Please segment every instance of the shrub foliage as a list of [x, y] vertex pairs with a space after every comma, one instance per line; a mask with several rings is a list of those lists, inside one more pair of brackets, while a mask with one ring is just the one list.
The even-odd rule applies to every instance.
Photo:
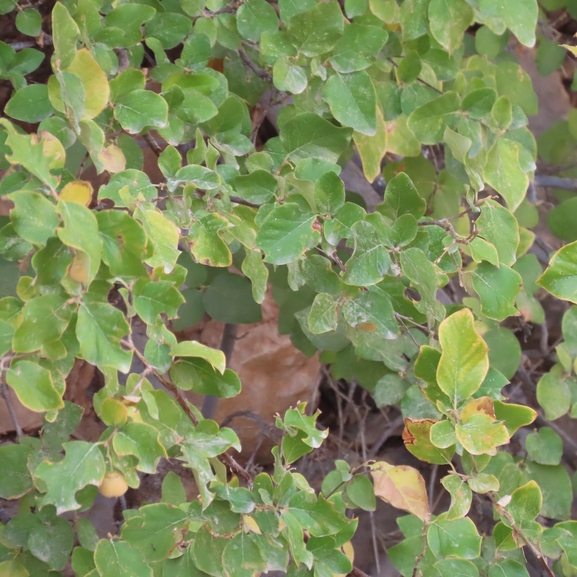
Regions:
[[[518, 342], [503, 320], [521, 315], [524, 322], [542, 325], [547, 321], [536, 294], [542, 287], [558, 298], [577, 303], [577, 243], [566, 245], [553, 256], [545, 271], [532, 251], [537, 210], [526, 189], [534, 178], [538, 144], [526, 125], [538, 106], [530, 79], [508, 48], [515, 42], [533, 46], [538, 13], [536, 0], [282, 0], [227, 3], [223, 0], [63, 0], [48, 15], [1, 0], [2, 13], [17, 11], [16, 25], [37, 47], [0, 43], [0, 75], [14, 86], [0, 125], [3, 176], [0, 192], [13, 206], [0, 231], [2, 297], [0, 301], [1, 386], [14, 392], [24, 407], [43, 414], [43, 430], [0, 446], [0, 498], [19, 501], [18, 513], [0, 525], [0, 576], [55, 576], [71, 569], [80, 577], [214, 576], [246, 577], [277, 569], [295, 577], [327, 577], [355, 572], [348, 545], [356, 529], [355, 509], [374, 510], [377, 496], [408, 513], [397, 520], [404, 538], [387, 552], [402, 576], [528, 577], [527, 561], [564, 577], [577, 573], [577, 522], [569, 520], [573, 493], [570, 476], [562, 464], [563, 441], [554, 428], [542, 426], [526, 436], [524, 453], [507, 450], [513, 434], [540, 418], [539, 425], [577, 412], [577, 307], [566, 310], [554, 366], [538, 380], [534, 409], [507, 387], [521, 360]], [[256, 323], [268, 286], [280, 307], [280, 328], [305, 355], [320, 352], [335, 379], [355, 380], [373, 394], [378, 407], [398, 405], [405, 420], [405, 448], [420, 460], [443, 468], [442, 484], [452, 499], [447, 512], [431, 511], [424, 480], [416, 469], [382, 461], [353, 468], [339, 460], [316, 492], [290, 465], [321, 445], [326, 435], [300, 404], [276, 422], [283, 435], [271, 473], [248, 474], [227, 451], [240, 446], [235, 432], [204, 416], [183, 397], [183, 390], [231, 398], [242, 386], [221, 352], [194, 341], [177, 342], [174, 332], [208, 315], [227, 324]], [[200, 498], [188, 502], [178, 475], [164, 477], [161, 501], [126, 510], [119, 535], [99, 538], [91, 522], [75, 515], [91, 509], [97, 490], [112, 498], [140, 485], [139, 473], [155, 474], [161, 458], [179, 461], [194, 474]], [[104, 376], [105, 386], [93, 396], [93, 409], [107, 427], [97, 443], [72, 438], [83, 411], [63, 397], [75, 358], [95, 365]], [[345, 189], [340, 170], [356, 154], [368, 182], [384, 177], [385, 194], [373, 208]], [[142, 144], [156, 152], [163, 182], [153, 185], [143, 169]], [[81, 176], [88, 165], [110, 177], [96, 192]], [[259, 129], [264, 113], [275, 119], [276, 136], [261, 142]], [[130, 334], [137, 319], [146, 324], [147, 345], [139, 350]], [[469, 514], [473, 500], [490, 505], [495, 519], [480, 519]], [[51, 58], [49, 79], [32, 81], [45, 56]], [[571, 228], [558, 213], [554, 225], [571, 241]], [[143, 369], [131, 373], [135, 356]]]

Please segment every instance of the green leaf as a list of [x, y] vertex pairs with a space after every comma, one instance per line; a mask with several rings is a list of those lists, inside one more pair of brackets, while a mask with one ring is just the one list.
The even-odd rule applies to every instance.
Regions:
[[94, 554], [94, 561], [100, 577], [153, 577], [153, 572], [150, 566], [144, 561], [142, 551], [137, 548], [132, 546], [125, 541], [102, 539], [99, 543]]
[[308, 324], [310, 331], [314, 334], [318, 334], [337, 329], [338, 320], [337, 307], [337, 302], [333, 296], [325, 293], [320, 293], [315, 297], [310, 310], [308, 318]]
[[319, 56], [331, 50], [336, 44], [343, 32], [344, 26], [344, 20], [341, 9], [338, 3], [333, 1], [317, 4], [306, 12], [293, 16], [288, 22], [287, 28], [290, 40], [299, 52], [309, 57]]
[[478, 577], [479, 573], [479, 570], [475, 564], [470, 561], [462, 559], [452, 559], [444, 559], [439, 561], [434, 564], [434, 568], [443, 576], [452, 575], [458, 575], [462, 577]]
[[419, 194], [410, 177], [405, 172], [401, 172], [388, 182], [385, 190], [384, 203], [377, 206], [375, 210], [393, 219], [395, 219], [405, 214], [412, 214], [417, 220], [424, 215], [426, 208], [426, 202]]
[[369, 222], [361, 221], [356, 223], [352, 226], [354, 251], [353, 256], [346, 262], [346, 270], [343, 277], [343, 282], [349, 285], [363, 287], [373, 285], [381, 281], [390, 267], [391, 261], [388, 251], [380, 242], [378, 231]]
[[346, 301], [343, 307], [343, 314], [348, 324], [355, 328], [359, 327], [362, 329], [375, 330], [377, 334], [386, 339], [395, 339], [398, 335], [398, 326], [391, 301], [387, 294], [376, 287], [369, 287], [368, 291], [361, 292], [358, 296], [353, 299]]
[[542, 494], [538, 484], [534, 481], [529, 481], [528, 483], [518, 488], [512, 493], [510, 501], [506, 507], [516, 526], [522, 529], [526, 525], [534, 520], [541, 511], [542, 501]]
[[519, 341], [512, 331], [504, 327], [497, 327], [483, 334], [483, 338], [489, 347], [489, 359], [491, 367], [497, 370], [505, 376], [508, 380], [512, 379], [518, 369], [522, 354]]
[[55, 61], [59, 61], [62, 68], [67, 68], [72, 62], [76, 53], [76, 45], [77, 41], [80, 37], [80, 32], [76, 23], [72, 18], [66, 7], [61, 2], [56, 2], [52, 11], [52, 25]]
[[179, 305], [185, 301], [179, 292], [170, 281], [148, 282], [138, 293], [133, 302], [134, 307], [137, 313], [144, 322], [148, 324], [153, 324], [160, 314], [165, 314], [168, 319], [175, 318]]
[[222, 374], [216, 370], [206, 361], [200, 360], [178, 360], [174, 362], [170, 370], [171, 379], [181, 390], [191, 390], [199, 394], [208, 395], [212, 395], [221, 398], [230, 398], [239, 394], [241, 390], [241, 383], [238, 377], [234, 371], [227, 369]]
[[28, 459], [31, 452], [31, 448], [25, 445], [15, 444], [0, 446], [0, 459], [3, 464], [4, 473], [0, 477], [0, 498], [5, 499], [16, 499], [26, 494], [33, 486], [32, 479], [27, 467]]
[[157, 466], [160, 459], [167, 456], [165, 449], [159, 440], [159, 432], [153, 427], [145, 423], [137, 422], [130, 422], [114, 435], [112, 442], [115, 451], [119, 456], [134, 455], [138, 460], [137, 470], [147, 473], [152, 474], [156, 473]]
[[548, 427], [541, 427], [538, 431], [527, 435], [525, 442], [527, 452], [530, 458], [542, 465], [559, 465], [563, 452], [563, 442], [560, 436]]
[[80, 204], [60, 200], [56, 208], [64, 222], [64, 227], [57, 230], [58, 236], [63, 244], [83, 253], [81, 263], [85, 277], [82, 282], [90, 284], [98, 272], [102, 254], [102, 241], [98, 233], [98, 222], [93, 211]]
[[480, 387], [487, 373], [489, 367], [488, 348], [480, 335], [475, 331], [473, 314], [466, 308], [451, 315], [442, 322], [439, 328], [439, 340], [443, 349], [436, 375], [439, 386], [451, 399], [455, 407], [473, 395]]
[[429, 21], [431, 33], [435, 39], [450, 53], [460, 46], [462, 42], [464, 33], [473, 22], [474, 18], [474, 14], [473, 9], [469, 6], [465, 0], [431, 0], [429, 7]]
[[481, 301], [481, 310], [482, 314], [492, 319], [501, 321], [509, 316], [518, 314], [518, 312], [514, 305], [516, 296], [520, 292], [522, 280], [520, 275], [512, 269], [503, 265], [499, 269], [487, 262], [481, 262], [472, 273], [472, 284]]
[[144, 231], [138, 222], [122, 211], [114, 210], [103, 210], [96, 213], [99, 232], [103, 245], [102, 260], [109, 268], [111, 275], [123, 278], [132, 278], [142, 276], [145, 270], [142, 260], [145, 254], [147, 240]]
[[537, 284], [558, 298], [572, 302], [577, 304], [577, 241], [560, 248], [553, 256], [546, 271], [536, 280]]
[[276, 13], [272, 6], [264, 0], [251, 0], [241, 5], [236, 14], [236, 22], [239, 33], [248, 40], [255, 42], [259, 42], [262, 33], [275, 33], [278, 29], [278, 21]]
[[10, 200], [14, 203], [14, 207], [9, 214], [15, 231], [24, 239], [34, 244], [41, 245], [45, 245], [49, 237], [53, 235], [59, 220], [54, 204], [48, 200], [45, 196], [35, 192], [22, 190], [9, 195]]
[[458, 519], [464, 517], [469, 511], [472, 500], [472, 492], [468, 485], [457, 475], [449, 475], [440, 480], [446, 490], [451, 494], [451, 504], [448, 512], [447, 513], [447, 519], [450, 520]]
[[489, 567], [489, 577], [529, 577], [529, 573], [524, 565], [523, 565], [517, 561], [511, 560], [502, 560], [494, 564]]
[[388, 37], [388, 32], [376, 26], [369, 26], [353, 23], [345, 27], [344, 33], [336, 45], [329, 60], [335, 70], [340, 73], [348, 73], [366, 69], [373, 63], [374, 59], [386, 42]]
[[172, 347], [170, 355], [174, 357], [192, 357], [205, 359], [211, 366], [222, 374], [224, 373], [226, 366], [226, 359], [224, 353], [219, 350], [213, 349], [196, 341], [183, 341]]
[[536, 0], [513, 0], [503, 3], [496, 0], [480, 0], [478, 5], [481, 17], [496, 34], [502, 34], [505, 27], [509, 28], [522, 44], [531, 47], [535, 44], [535, 31], [538, 13], [538, 8]]
[[[429, 463], [438, 464], [445, 464], [450, 462], [455, 450], [455, 446], [450, 443], [444, 448], [437, 447], [432, 441], [431, 431], [436, 422], [431, 419], [415, 419], [405, 418], [405, 428], [403, 432], [403, 440], [408, 451], [421, 460]], [[450, 435], [454, 440], [454, 428]], [[448, 423], [448, 421], [441, 421], [441, 423]], [[441, 444], [446, 445], [446, 443]]]
[[154, 249], [154, 255], [146, 260], [147, 264], [154, 268], [163, 265], [165, 272], [170, 272], [173, 268], [177, 260], [180, 253], [177, 247], [180, 239], [180, 230], [176, 225], [157, 209], [143, 209], [139, 207], [135, 212], [135, 217], [141, 222], [149, 240], [153, 241]]
[[315, 183], [314, 192], [314, 201], [318, 212], [321, 214], [331, 215], [337, 212], [345, 203], [345, 191], [343, 181], [334, 172], [330, 171], [321, 175]]
[[160, 95], [147, 90], [134, 90], [116, 101], [114, 109], [114, 116], [125, 130], [131, 134], [137, 134], [145, 128], [162, 128], [166, 126], [167, 122], [168, 107], [166, 102]]
[[63, 444], [66, 455], [62, 461], [55, 463], [45, 460], [36, 468], [34, 475], [36, 484], [43, 483], [48, 490], [41, 500], [43, 506], [53, 504], [56, 508], [58, 514], [79, 509], [81, 505], [77, 502], [75, 497], [76, 493], [88, 485], [100, 485], [105, 473], [105, 463], [100, 448], [97, 444], [80, 441], [72, 441]]
[[376, 132], [372, 137], [355, 131], [353, 134], [353, 139], [361, 158], [364, 175], [369, 182], [373, 182], [381, 173], [381, 163], [386, 151], [387, 145], [387, 134], [386, 125], [383, 118], [381, 110], [377, 106], [376, 113]]
[[436, 300], [437, 282], [437, 272], [435, 267], [420, 248], [414, 247], [402, 251], [400, 260], [402, 271], [411, 282], [412, 286], [420, 292], [421, 300], [414, 303], [416, 309], [426, 315], [438, 320], [444, 319], [445, 313], [445, 308]]
[[255, 541], [257, 535], [248, 534], [241, 531], [236, 534], [233, 538], [228, 540], [228, 543], [223, 552], [223, 567], [227, 574], [234, 574], [240, 577], [249, 577], [255, 574], [255, 571], [262, 571], [266, 569], [266, 564], [262, 556], [260, 549]]
[[[352, 135], [352, 130], [348, 128], [339, 128], [316, 114], [305, 112], [295, 116], [290, 120], [282, 125], [280, 136], [281, 142], [291, 159], [295, 162], [302, 159], [313, 158], [323, 159], [329, 162], [335, 163], [348, 146]], [[317, 6], [328, 6], [335, 3], [324, 3]]]
[[320, 240], [320, 225], [315, 215], [309, 212], [303, 212], [300, 206], [295, 203], [287, 203], [273, 208], [264, 221], [257, 235], [257, 245], [265, 254], [265, 262], [277, 265], [286, 264], [295, 260], [307, 250], [317, 244]]
[[51, 190], [56, 190], [60, 179], [52, 174], [50, 170], [64, 167], [65, 153], [63, 146], [55, 137], [46, 132], [39, 141], [37, 135], [22, 135], [16, 132], [12, 124], [7, 119], [0, 119], [0, 123], [7, 131], [6, 145], [12, 150], [12, 156], [6, 156], [6, 160], [12, 164], [20, 164], [44, 183], [49, 186]]
[[411, 112], [407, 120], [407, 125], [409, 129], [421, 143], [430, 145], [435, 144], [443, 140], [443, 136], [447, 127], [454, 129], [457, 118], [457, 112], [460, 107], [460, 99], [457, 93], [450, 91], [430, 101]]
[[548, 372], [543, 375], [537, 384], [537, 400], [545, 412], [545, 415], [548, 420], [556, 420], [568, 412], [570, 408], [571, 400], [571, 392], [568, 383], [552, 372]]
[[181, 538], [181, 532], [185, 527], [187, 515], [183, 510], [165, 503], [156, 503], [143, 506], [139, 509], [138, 515], [128, 519], [123, 526], [121, 536], [130, 546], [136, 547], [142, 551], [147, 562], [161, 561], [168, 557]]
[[132, 359], [132, 352], [121, 348], [121, 339], [131, 331], [123, 313], [118, 309], [107, 303], [95, 303], [84, 302], [80, 306], [76, 328], [76, 333], [80, 346], [80, 353], [85, 360], [97, 366], [115, 368], [125, 373], [129, 371]]
[[366, 511], [374, 511], [376, 508], [376, 500], [373, 485], [367, 477], [363, 475], [357, 475], [346, 485], [346, 494], [349, 500], [353, 502], [358, 507]]
[[399, 17], [402, 30], [402, 36], [404, 41], [412, 40], [420, 37], [427, 33], [427, 16], [428, 0], [405, 0], [401, 6]]
[[274, 85], [278, 90], [292, 93], [293, 94], [300, 94], [307, 88], [307, 75], [305, 71], [302, 67], [292, 63], [292, 60], [286, 56], [281, 56], [275, 63], [273, 67], [273, 81]]
[[446, 557], [453, 556], [465, 559], [474, 559], [479, 557], [481, 549], [481, 539], [473, 522], [469, 517], [456, 520], [448, 520], [444, 514], [438, 517], [429, 527], [427, 531], [427, 541], [430, 548], [437, 559], [443, 559]]
[[32, 530], [28, 540], [28, 546], [32, 554], [37, 558], [46, 563], [52, 568], [56, 570], [62, 570], [66, 565], [74, 544], [74, 532], [69, 522], [61, 518], [54, 518], [48, 523], [44, 523]]
[[500, 262], [508, 266], [512, 266], [516, 260], [516, 253], [519, 242], [519, 227], [516, 219], [511, 212], [493, 200], [490, 200], [482, 205], [481, 213], [476, 222], [478, 232], [481, 237], [494, 245], [498, 253]]
[[323, 88], [323, 98], [328, 104], [333, 115], [342, 125], [351, 127], [358, 132], [370, 136], [375, 135], [377, 130], [376, 111], [376, 92], [368, 72], [360, 71], [347, 74], [335, 74], [328, 79]]
[[200, 218], [190, 227], [189, 234], [189, 245], [191, 252], [197, 261], [203, 264], [216, 267], [225, 267], [232, 265], [232, 256], [227, 244], [222, 239], [219, 234], [219, 230], [225, 229], [229, 226], [229, 222], [221, 215], [216, 213], [210, 213]]
[[23, 320], [15, 333], [12, 347], [15, 353], [26, 353], [39, 350], [45, 345], [60, 339], [70, 321], [73, 312], [70, 304], [57, 294], [48, 294], [33, 299], [24, 305], [23, 314]]
[[541, 465], [527, 460], [525, 471], [528, 478], [534, 480], [537, 484], [541, 491], [543, 499], [540, 514], [547, 518], [556, 519], [569, 519], [571, 516], [571, 507], [573, 499], [573, 491], [570, 477], [563, 465], [551, 466]]
[[16, 14], [16, 27], [18, 31], [27, 36], [39, 36], [42, 31], [42, 17], [36, 8], [26, 8]]
[[46, 84], [32, 84], [19, 89], [8, 102], [5, 108], [5, 113], [9, 116], [17, 120], [31, 123], [35, 123], [39, 122], [53, 114], [54, 110], [48, 98], [48, 90]]
[[536, 411], [524, 405], [516, 405], [495, 400], [494, 405], [495, 415], [497, 419], [503, 421], [508, 430], [510, 437], [521, 427], [531, 424], [537, 416]]
[[241, 268], [243, 273], [251, 280], [252, 288], [252, 294], [253, 298], [258, 304], [262, 304], [264, 300], [267, 288], [268, 276], [269, 272], [263, 261], [263, 256], [260, 250], [246, 250], [246, 255]]
[[251, 283], [245, 278], [239, 275], [224, 272], [217, 275], [205, 291], [203, 295], [203, 305], [206, 312], [214, 319], [225, 323], [238, 324], [250, 324], [258, 322], [262, 319], [261, 307], [253, 300]]
[[516, 210], [524, 198], [529, 182], [528, 176], [521, 167], [519, 159], [520, 151], [520, 145], [517, 143], [505, 138], [500, 138], [493, 146], [488, 154], [484, 175], [485, 181], [497, 191], [505, 200], [511, 211]]
[[269, 172], [262, 170], [257, 170], [247, 175], [236, 176], [234, 181], [236, 194], [240, 197], [254, 204], [263, 204], [272, 199], [278, 186], [277, 179]]
[[6, 380], [8, 385], [13, 388], [20, 402], [27, 408], [36, 412], [43, 412], [53, 410], [57, 410], [65, 406], [62, 397], [63, 391], [58, 391], [53, 381], [50, 371], [36, 363], [26, 360], [20, 360], [12, 364], [6, 375]]

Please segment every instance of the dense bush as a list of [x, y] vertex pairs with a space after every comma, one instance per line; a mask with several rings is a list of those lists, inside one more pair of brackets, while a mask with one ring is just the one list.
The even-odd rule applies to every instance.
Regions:
[[[545, 272], [531, 250], [538, 211], [526, 192], [534, 176], [537, 146], [526, 119], [538, 111], [531, 80], [508, 49], [514, 38], [528, 47], [534, 45], [538, 11], [536, 0], [345, 0], [344, 7], [335, 0], [253, 0], [228, 4], [223, 0], [66, 0], [48, 8], [1, 0], [0, 11], [14, 15], [19, 33], [38, 38], [15, 46], [0, 42], [0, 75], [14, 87], [0, 123], [3, 175], [0, 194], [14, 204], [0, 232], [3, 297], [0, 301], [1, 386], [11, 388], [25, 407], [44, 415], [40, 436], [22, 436], [0, 447], [0, 498], [20, 501], [17, 515], [0, 525], [0, 576], [60, 575], [63, 570], [87, 577], [203, 575], [245, 577], [271, 570], [320, 577], [353, 572], [349, 543], [358, 523], [349, 510], [375, 508], [375, 495], [410, 514], [397, 520], [404, 538], [387, 552], [402, 576], [525, 577], [527, 559], [547, 573], [569, 577], [577, 573], [577, 521], [569, 521], [573, 492], [568, 471], [561, 463], [564, 442], [554, 430], [544, 426], [526, 436], [525, 452], [515, 455], [506, 448], [516, 431], [535, 422], [537, 410], [502, 393], [521, 361], [518, 340], [502, 321], [521, 314], [525, 323], [545, 324], [544, 310], [535, 295], [542, 287], [560, 299], [577, 302], [577, 242], [557, 251]], [[235, 432], [203, 417], [181, 392], [233, 397], [242, 386], [221, 352], [194, 341], [176, 342], [173, 321], [190, 326], [206, 313], [228, 324], [257, 322], [268, 285], [281, 309], [280, 331], [308, 356], [319, 350], [335, 379], [353, 379], [373, 394], [378, 407], [399, 405], [405, 420], [405, 448], [424, 462], [448, 467], [442, 483], [452, 499], [448, 511], [432, 515], [423, 478], [416, 469], [382, 461], [353, 468], [339, 460], [317, 494], [291, 464], [320, 446], [326, 436], [301, 404], [276, 420], [284, 438], [274, 452], [274, 471], [251, 477], [227, 451], [240, 446]], [[168, 474], [162, 485], [162, 502], [125, 510], [120, 535], [99, 539], [92, 524], [69, 513], [89, 510], [98, 491], [114, 497], [140, 485], [139, 473], [154, 474], [162, 458], [179, 461], [194, 474], [200, 497], [188, 503], [178, 475]], [[567, 414], [577, 417], [577, 308], [566, 311], [554, 366], [542, 375], [535, 389], [543, 424]], [[94, 364], [104, 376], [105, 386], [94, 395], [93, 408], [108, 428], [97, 443], [71, 439], [82, 410], [62, 397], [76, 358]], [[339, 173], [355, 153], [369, 182], [383, 174], [386, 187], [382, 201], [368, 211], [359, 196], [347, 193]], [[154, 186], [143, 170], [141, 140], [155, 152], [165, 181]], [[468, 512], [474, 497], [491, 505], [495, 517], [481, 534]], [[574, 154], [575, 125], [564, 123], [565, 140], [549, 136], [552, 148]], [[566, 241], [577, 238], [575, 224], [559, 213], [551, 225]], [[147, 324], [147, 346], [140, 351], [131, 340], [131, 327], [136, 318]], [[96, 191], [80, 177], [88, 165], [111, 178]], [[560, 57], [558, 44], [541, 42], [540, 67]], [[259, 126], [267, 113], [279, 134], [261, 142]], [[120, 380], [137, 356], [145, 370]], [[50, 57], [50, 78], [42, 78], [44, 56]]]

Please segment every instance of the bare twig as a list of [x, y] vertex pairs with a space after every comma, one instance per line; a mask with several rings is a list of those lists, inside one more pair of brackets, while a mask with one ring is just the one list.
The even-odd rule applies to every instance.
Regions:
[[148, 132], [142, 135], [142, 136], [145, 141], [149, 147], [158, 158], [162, 153], [162, 149], [150, 132]]
[[577, 190], [577, 179], [573, 178], [565, 178], [554, 176], [540, 174], [536, 174], [534, 181], [536, 186], [549, 187], [559, 188], [560, 189], [573, 191]]
[[[22, 50], [26, 48], [36, 47], [41, 45], [37, 41], [33, 40], [29, 41], [23, 41], [19, 42], [9, 43], [9, 45], [13, 50], [17, 51]], [[44, 34], [42, 38], [42, 45], [53, 45], [53, 37], [47, 34]]]
[[18, 438], [21, 438], [23, 435], [23, 431], [19, 423], [18, 418], [13, 406], [8, 392], [7, 386], [4, 382], [0, 382], [0, 395], [4, 400], [10, 416], [14, 426], [14, 429]]
[[[237, 334], [237, 325], [228, 323], [224, 327], [219, 348], [224, 353], [226, 361], [226, 366], [229, 368], [233, 352]], [[206, 395], [204, 399], [201, 411], [204, 418], [211, 419], [214, 415], [218, 404], [219, 398], [212, 395]]]
[[239, 56], [245, 65], [251, 70], [260, 78], [268, 82], [272, 82], [272, 78], [271, 74], [257, 66], [250, 58], [242, 47], [237, 50]]
[[373, 459], [377, 455], [381, 448], [391, 436], [393, 436], [398, 427], [403, 424], [403, 420], [402, 416], [398, 416], [398, 417], [388, 423], [387, 424], [380, 437], [372, 446], [368, 454], [368, 459]]

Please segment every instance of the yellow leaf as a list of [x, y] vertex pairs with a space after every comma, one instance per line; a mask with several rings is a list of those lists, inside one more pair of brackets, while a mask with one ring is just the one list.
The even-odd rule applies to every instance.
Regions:
[[99, 159], [109, 173], [117, 173], [126, 169], [126, 159], [121, 149], [115, 145], [112, 144], [102, 149], [98, 156]]
[[86, 283], [88, 279], [85, 258], [82, 257], [85, 256], [81, 253], [76, 255], [73, 260], [68, 269], [68, 275], [70, 279], [76, 282], [82, 283]]
[[562, 44], [562, 46], [571, 52], [576, 56], [577, 56], [577, 47], [565, 44]]
[[250, 532], [255, 533], [260, 535], [262, 533], [257, 523], [253, 517], [246, 515], [244, 517], [244, 524], [246, 529]]
[[365, 176], [369, 182], [373, 182], [381, 173], [381, 162], [386, 152], [387, 146], [387, 131], [381, 110], [377, 106], [376, 113], [376, 119], [377, 131], [372, 137], [355, 131], [353, 134], [353, 139], [357, 147], [362, 162], [363, 170]]
[[482, 397], [471, 401], [461, 410], [460, 417], [462, 422], [466, 424], [474, 414], [483, 413], [495, 419], [494, 405], [493, 400], [489, 397]]
[[371, 464], [371, 474], [373, 478], [375, 495], [397, 508], [407, 511], [413, 514], [423, 521], [428, 522], [430, 518], [430, 512], [428, 498], [424, 480], [419, 472], [414, 468], [402, 465], [394, 466], [382, 461]]
[[72, 181], [64, 186], [59, 195], [59, 199], [62, 200], [86, 206], [90, 204], [92, 198], [93, 188], [90, 182], [84, 181]]
[[82, 49], [78, 50], [71, 64], [65, 71], [75, 73], [79, 77], [84, 87], [86, 96], [84, 105], [83, 118], [92, 119], [102, 112], [108, 104], [110, 93], [109, 83], [106, 75], [88, 49]]

